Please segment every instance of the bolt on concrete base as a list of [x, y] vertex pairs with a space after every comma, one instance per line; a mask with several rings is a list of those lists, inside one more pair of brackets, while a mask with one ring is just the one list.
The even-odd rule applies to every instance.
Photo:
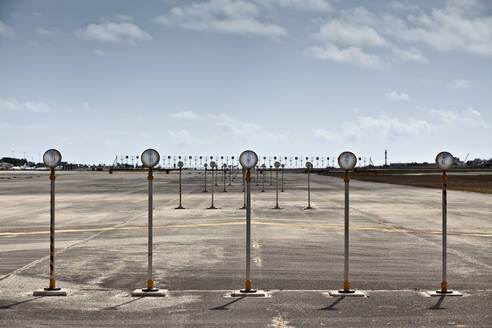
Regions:
[[433, 291], [426, 291], [426, 293], [430, 296], [437, 297], [446, 296], [444, 297], [451, 296], [463, 296], [463, 294], [457, 291], [449, 290], [443, 292], [440, 290], [437, 290]]
[[167, 289], [156, 289], [152, 290], [142, 289], [136, 289], [132, 292], [131, 296], [136, 297], [165, 297], [167, 294]]
[[67, 296], [68, 290], [59, 288], [52, 289], [47, 288], [43, 289], [37, 290], [33, 292], [33, 296]]
[[343, 290], [331, 290], [330, 292], [329, 290], [329, 295], [333, 297], [367, 297], [367, 293], [363, 291], [357, 290], [352, 290], [344, 292]]
[[231, 292], [231, 296], [234, 297], [265, 297], [268, 295], [267, 294], [264, 290], [260, 290], [252, 289], [249, 291], [243, 289], [241, 290], [234, 290]]

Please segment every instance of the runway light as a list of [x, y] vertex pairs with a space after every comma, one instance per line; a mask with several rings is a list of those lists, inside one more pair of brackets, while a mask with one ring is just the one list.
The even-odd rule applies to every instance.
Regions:
[[344, 282], [342, 290], [334, 291], [330, 292], [330, 295], [335, 296], [366, 296], [363, 292], [350, 289], [349, 274], [349, 184], [350, 178], [349, 171], [353, 169], [357, 163], [357, 158], [352, 152], [346, 151], [340, 154], [338, 158], [338, 163], [341, 168], [345, 170], [344, 174], [345, 190], [344, 213]]
[[450, 169], [453, 165], [454, 161], [454, 157], [448, 152], [440, 152], [436, 157], [436, 165], [442, 170], [446, 170]]
[[166, 296], [166, 290], [160, 290], [156, 288], [152, 277], [153, 241], [153, 181], [154, 177], [152, 171], [153, 167], [159, 163], [160, 159], [159, 153], [153, 149], [147, 149], [142, 153], [141, 158], [143, 165], [149, 169], [148, 174], [148, 259], [147, 282], [147, 288], [138, 289], [132, 292], [132, 296], [138, 297], [147, 296]]
[[[217, 166], [216, 162], [215, 161], [211, 161], [210, 164], [212, 177], [211, 192], [211, 206], [206, 209], [216, 209], [216, 207], [214, 205], [214, 171]], [[212, 159], [212, 156], [211, 157]]]
[[241, 154], [239, 160], [242, 167], [246, 169], [251, 169], [255, 167], [258, 161], [258, 157], [254, 151], [247, 150], [242, 153]]
[[453, 167], [454, 157], [448, 152], [440, 152], [436, 157], [435, 161], [437, 166], [442, 170], [442, 176], [441, 180], [442, 186], [442, 276], [441, 289], [434, 292], [434, 291], [429, 292], [430, 295], [435, 296], [442, 296], [446, 295], [451, 296], [463, 296], [459, 292], [448, 289], [447, 276], [447, 183], [448, 181], [446, 171]]
[[279, 190], [278, 185], [278, 174], [279, 168], [281, 165], [281, 163], [277, 161], [274, 164], [274, 165], [276, 169], [276, 204], [274, 208], [275, 209], [280, 209], [279, 205], [278, 204], [278, 194]]
[[54, 149], [49, 149], [44, 153], [43, 157], [43, 161], [45, 165], [46, 166], [53, 169], [57, 167], [61, 162], [62, 158], [61, 154], [58, 150]]
[[159, 163], [160, 159], [160, 155], [159, 154], [156, 150], [152, 149], [148, 149], [143, 152], [141, 156], [141, 160], [143, 165], [148, 168], [152, 168]]
[[43, 156], [43, 161], [45, 165], [51, 169], [50, 178], [51, 182], [50, 191], [50, 272], [49, 287], [39, 290], [34, 291], [33, 296], [66, 296], [67, 292], [56, 287], [55, 270], [55, 178], [56, 180], [55, 169], [61, 162], [62, 157], [60, 152], [55, 149], [48, 149]]
[[264, 293], [252, 288], [252, 283], [250, 278], [251, 256], [251, 192], [250, 188], [251, 174], [251, 169], [255, 167], [258, 161], [258, 157], [256, 153], [250, 150], [245, 150], [247, 151], [242, 152], [239, 158], [239, 161], [243, 169], [246, 173], [244, 181], [245, 181], [246, 201], [246, 275], [245, 288], [238, 291], [234, 291], [231, 296], [236, 296], [240, 297], [247, 296], [264, 296]]
[[[304, 209], [312, 209], [312, 208], [310, 204], [310, 172], [313, 166], [311, 162], [307, 161], [305, 164], [306, 168], [307, 168], [307, 172], [308, 176], [307, 175], [308, 185], [308, 204], [306, 208]], [[307, 156], [306, 159], [308, 159]]]
[[355, 166], [357, 163], [357, 159], [355, 155], [351, 152], [347, 151], [342, 153], [341, 153], [338, 158], [338, 163], [341, 168], [347, 171], [348, 170], [352, 170]]
[[184, 165], [185, 164], [181, 161], [178, 162], [179, 174], [179, 205], [174, 209], [184, 209], [184, 207], [182, 205], [182, 169]]

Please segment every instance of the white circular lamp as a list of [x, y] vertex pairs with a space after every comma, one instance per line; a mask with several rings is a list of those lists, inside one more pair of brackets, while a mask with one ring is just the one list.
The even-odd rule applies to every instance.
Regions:
[[62, 158], [61, 154], [58, 150], [54, 149], [49, 149], [44, 153], [43, 157], [43, 161], [45, 165], [46, 166], [53, 169], [57, 167], [61, 162]]

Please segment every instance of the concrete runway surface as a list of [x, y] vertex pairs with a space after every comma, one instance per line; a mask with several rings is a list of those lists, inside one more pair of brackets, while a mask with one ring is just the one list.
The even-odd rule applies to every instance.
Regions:
[[484, 194], [448, 190], [448, 287], [463, 293], [462, 297], [429, 297], [424, 291], [440, 289], [441, 278], [441, 190], [350, 180], [350, 279], [353, 289], [367, 291], [368, 298], [329, 297], [328, 291], [343, 288], [343, 179], [311, 174], [313, 210], [303, 210], [307, 203], [306, 174], [288, 172], [285, 177], [285, 192], [279, 194], [280, 210], [272, 209], [275, 204], [275, 180], [272, 187], [268, 173], [264, 194], [252, 179], [252, 286], [270, 292], [266, 298], [231, 298], [228, 293], [245, 285], [245, 215], [240, 173], [224, 194], [221, 174], [215, 189], [215, 204], [219, 209], [209, 210], [211, 194], [203, 192], [203, 172], [183, 172], [183, 210], [174, 210], [178, 203], [178, 172], [156, 172], [154, 182], [154, 264], [153, 277], [158, 288], [169, 289], [165, 298], [130, 297], [132, 289], [145, 287], [147, 264], [147, 181], [145, 172], [56, 172], [56, 248], [55, 269], [58, 286], [69, 290], [68, 297], [33, 297], [33, 291], [49, 286], [49, 172], [0, 172], [0, 327], [114, 327], [131, 326], [154, 327], [327, 327], [331, 326], [380, 327], [414, 327], [423, 326], [492, 327], [492, 196]]

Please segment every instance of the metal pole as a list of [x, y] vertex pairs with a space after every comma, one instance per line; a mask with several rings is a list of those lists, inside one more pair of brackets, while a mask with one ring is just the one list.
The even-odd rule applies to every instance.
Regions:
[[265, 192], [265, 173], [263, 169], [262, 172], [263, 177], [262, 186], [262, 192]]
[[232, 173], [233, 167], [232, 163], [230, 167], [229, 182], [229, 186], [233, 185], [232, 184]]
[[278, 194], [279, 190], [278, 185], [278, 168], [276, 168], [276, 202], [275, 209], [279, 209], [278, 200]]
[[310, 203], [310, 168], [308, 168], [308, 173], [307, 171], [308, 177], [308, 206], [305, 208], [309, 209], [311, 208]]
[[272, 182], [272, 169], [270, 166], [270, 185], [271, 187], [273, 183]]
[[244, 168], [242, 171], [243, 194], [243, 207], [239, 208], [242, 209], [246, 209], [247, 201], [246, 189], [245, 176], [246, 171]]
[[179, 168], [179, 206], [175, 209], [184, 209], [184, 207], [182, 205], [182, 168]]
[[350, 292], [350, 284], [348, 276], [349, 276], [349, 183], [350, 179], [348, 171], [345, 171], [344, 181], [345, 183], [345, 199], [344, 222], [344, 287], [343, 292]]
[[215, 186], [218, 186], [217, 177], [218, 176], [217, 169], [214, 171], [216, 171], [215, 174], [215, 181], [214, 179], [215, 183]]
[[246, 274], [245, 291], [252, 291], [252, 283], [250, 279], [250, 250], [251, 228], [251, 205], [250, 182], [250, 170], [248, 169], [246, 177], [246, 235]]
[[281, 192], [284, 192], [284, 168], [282, 168], [281, 181]]
[[448, 288], [447, 279], [447, 176], [445, 171], [443, 171], [442, 178], [442, 273], [441, 292], [446, 293]]
[[54, 168], [52, 167], [50, 177], [51, 186], [50, 195], [50, 273], [49, 288], [44, 289], [51, 290], [58, 290], [61, 288], [56, 288], [56, 283], [54, 270], [55, 244], [55, 181], [56, 177]]
[[226, 192], [226, 167], [223, 167], [223, 192]]
[[205, 166], [204, 177], [205, 179], [204, 192], [207, 192], [207, 169]]
[[[212, 183], [212, 188], [211, 192], [212, 192], [211, 204], [211, 208], [214, 208], [214, 184]], [[214, 167], [212, 167], [212, 181], [213, 183], [214, 177]]]
[[147, 285], [147, 290], [149, 291], [154, 290], [154, 282], [152, 279], [152, 253], [153, 235], [152, 231], [153, 225], [153, 179], [152, 168], [149, 168], [148, 177], [148, 262]]
[[260, 170], [256, 169], [256, 186], [260, 185], [259, 184], [259, 171]]

